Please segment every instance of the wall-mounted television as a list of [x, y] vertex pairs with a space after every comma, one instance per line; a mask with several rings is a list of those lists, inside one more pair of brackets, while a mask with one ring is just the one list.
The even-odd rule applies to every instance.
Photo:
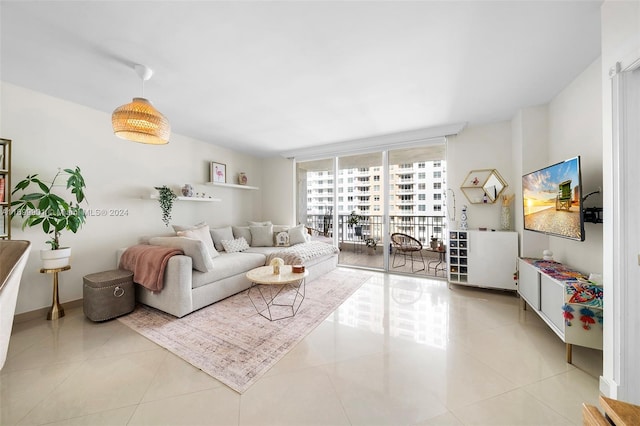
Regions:
[[522, 179], [523, 193], [524, 229], [527, 230], [580, 241], [585, 240], [583, 212], [580, 157], [579, 156], [524, 175]]

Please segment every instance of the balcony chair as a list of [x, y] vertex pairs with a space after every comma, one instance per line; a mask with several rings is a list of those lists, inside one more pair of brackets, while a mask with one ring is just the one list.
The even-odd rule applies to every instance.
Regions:
[[[407, 261], [407, 257], [409, 257], [411, 264], [411, 273], [425, 270], [426, 267], [422, 253], [422, 243], [418, 240], [406, 234], [400, 233], [393, 233], [391, 236], [392, 247], [395, 248], [392, 264], [394, 268], [405, 266]], [[419, 261], [423, 264], [422, 268], [414, 271], [414, 262]], [[396, 264], [396, 258], [399, 253], [403, 259], [403, 264]], [[419, 260], [417, 257], [419, 254]]]

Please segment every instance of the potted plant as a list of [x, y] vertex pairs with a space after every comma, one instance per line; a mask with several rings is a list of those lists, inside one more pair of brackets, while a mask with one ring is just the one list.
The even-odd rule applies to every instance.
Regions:
[[364, 218], [356, 213], [354, 209], [350, 214], [348, 218], [348, 222], [349, 226], [356, 226], [359, 224], [360, 220], [364, 219]]
[[347, 221], [349, 226], [354, 228], [354, 235], [358, 237], [362, 237], [362, 226], [359, 225], [360, 221], [364, 219], [364, 217], [360, 215], [357, 214], [355, 210], [353, 210], [350, 214]]
[[156, 187], [154, 188], [160, 192], [158, 198], [162, 214], [162, 220], [168, 228], [171, 218], [171, 213], [173, 206], [173, 202], [177, 197], [170, 188], [164, 185], [160, 187]]
[[[58, 170], [52, 181], [48, 184], [42, 181], [37, 174], [29, 175], [23, 180], [17, 183], [12, 195], [22, 191], [22, 196], [11, 203], [12, 210], [10, 214], [12, 218], [17, 215], [24, 219], [22, 228], [40, 226], [50, 239], [45, 242], [51, 246], [51, 250], [41, 250], [41, 257], [43, 261], [43, 268], [50, 269], [62, 268], [68, 265], [71, 251], [70, 247], [60, 247], [60, 236], [62, 231], [69, 231], [76, 233], [86, 221], [86, 215], [81, 205], [86, 199], [84, 192], [86, 185], [80, 169], [77, 165], [74, 169]], [[56, 181], [63, 173], [67, 176], [65, 189], [70, 191], [72, 198], [68, 201], [53, 192]], [[35, 192], [26, 192], [33, 184], [40, 190]]]

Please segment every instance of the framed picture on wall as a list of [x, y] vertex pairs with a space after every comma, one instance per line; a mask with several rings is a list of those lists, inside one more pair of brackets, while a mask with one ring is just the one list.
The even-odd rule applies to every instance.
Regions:
[[212, 162], [210, 164], [210, 181], [218, 183], [226, 183], [226, 165], [222, 163]]

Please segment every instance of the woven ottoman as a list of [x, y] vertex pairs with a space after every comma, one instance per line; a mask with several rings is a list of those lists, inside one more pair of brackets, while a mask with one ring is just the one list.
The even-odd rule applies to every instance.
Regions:
[[133, 280], [133, 272], [122, 269], [99, 272], [87, 275], [83, 279], [83, 307], [85, 316], [92, 321], [104, 321], [110, 319], [129, 313], [135, 309], [135, 290]]

